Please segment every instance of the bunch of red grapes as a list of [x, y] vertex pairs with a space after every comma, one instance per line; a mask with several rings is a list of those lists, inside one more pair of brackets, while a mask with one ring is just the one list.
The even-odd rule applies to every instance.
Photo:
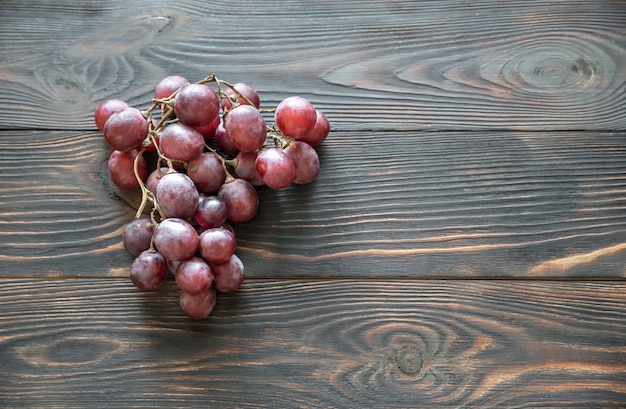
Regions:
[[[155, 291], [163, 285], [170, 271], [181, 291], [180, 306], [187, 316], [197, 319], [208, 317], [215, 307], [217, 292], [230, 292], [238, 290], [244, 280], [244, 266], [236, 254], [235, 232], [228, 222], [245, 222], [254, 217], [259, 205], [256, 187], [263, 186], [280, 190], [291, 184], [307, 184], [315, 179], [321, 167], [315, 148], [329, 135], [330, 127], [327, 117], [303, 97], [293, 96], [282, 100], [275, 109], [261, 109], [259, 94], [251, 87], [243, 83], [230, 84], [213, 75], [193, 84], [181, 76], [167, 76], [156, 87], [152, 105], [143, 112], [118, 99], [107, 100], [98, 105], [94, 114], [96, 124], [113, 150], [109, 158], [108, 167], [111, 181], [121, 189], [140, 189], [141, 201], [135, 219], [125, 227], [122, 239], [124, 247], [135, 257], [129, 275], [136, 288], [147, 291]], [[275, 125], [268, 125], [265, 118], [273, 115]]]

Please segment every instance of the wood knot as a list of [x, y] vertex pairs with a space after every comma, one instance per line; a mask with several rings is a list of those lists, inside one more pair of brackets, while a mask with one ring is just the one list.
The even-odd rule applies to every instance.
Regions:
[[395, 360], [398, 367], [403, 373], [411, 375], [416, 374], [420, 371], [423, 365], [423, 359], [421, 353], [417, 347], [408, 345], [410, 346], [405, 346], [396, 351], [395, 356]]

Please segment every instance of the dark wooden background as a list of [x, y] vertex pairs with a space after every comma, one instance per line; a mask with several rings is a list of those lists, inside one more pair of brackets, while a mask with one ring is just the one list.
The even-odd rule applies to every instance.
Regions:
[[[257, 408], [492, 408], [626, 408], [626, 1], [245, 1], [0, 1], [0, 408], [252, 407]], [[177, 74], [196, 81], [211, 73], [233, 82], [247, 82], [261, 93], [262, 105], [270, 108], [289, 95], [303, 95], [326, 113], [333, 127], [330, 137], [319, 149], [323, 168], [316, 183], [279, 191], [259, 190], [261, 208], [255, 220], [235, 226], [248, 278], [239, 292], [220, 296], [213, 316], [201, 322], [185, 319], [178, 306], [178, 292], [173, 281], [155, 295], [138, 292], [127, 279], [132, 258], [121, 247], [121, 233], [135, 211], [107, 180], [105, 161], [109, 152], [91, 119], [95, 106], [106, 98], [121, 98], [140, 108], [149, 105], [154, 86], [163, 76]]]

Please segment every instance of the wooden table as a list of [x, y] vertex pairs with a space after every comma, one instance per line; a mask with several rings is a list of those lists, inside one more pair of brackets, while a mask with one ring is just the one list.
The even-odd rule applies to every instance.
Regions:
[[[61, 0], [37, 3], [9, 0], [0, 5], [0, 408], [128, 408], [135, 407], [372, 408], [545, 407], [626, 408], [626, 1], [284, 1], [210, 2]], [[200, 322], [185, 318], [178, 307], [178, 288], [171, 279], [160, 293], [140, 293], [127, 278], [132, 258], [121, 246], [121, 233], [135, 212], [109, 185], [104, 165], [109, 151], [93, 124], [92, 111], [101, 100], [119, 97], [138, 107], [147, 107], [157, 81], [175, 73], [197, 81], [210, 73], [256, 87], [268, 108], [291, 94], [307, 97], [330, 118], [333, 133], [319, 149], [323, 169], [314, 184], [275, 191], [259, 188], [260, 212], [252, 221], [235, 225], [247, 278], [240, 292], [220, 296], [213, 316]]]

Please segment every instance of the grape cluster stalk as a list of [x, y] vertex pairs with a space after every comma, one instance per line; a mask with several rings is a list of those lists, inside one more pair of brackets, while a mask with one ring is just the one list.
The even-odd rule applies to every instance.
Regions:
[[[112, 150], [107, 164], [111, 181], [121, 189], [141, 191], [141, 201], [134, 219], [124, 229], [122, 240], [125, 249], [135, 257], [130, 270], [131, 281], [139, 290], [156, 291], [165, 283], [169, 274], [173, 275], [180, 290], [180, 307], [189, 318], [200, 319], [208, 317], [216, 306], [217, 292], [233, 292], [239, 289], [245, 277], [244, 265], [236, 253], [236, 234], [231, 224], [249, 221], [256, 215], [259, 206], [258, 187], [282, 189], [292, 184], [308, 184], [315, 180], [320, 168], [320, 160], [315, 148], [329, 136], [330, 125], [326, 116], [304, 97], [292, 96], [283, 99], [274, 109], [262, 109], [258, 92], [247, 84], [226, 82], [212, 75], [194, 83], [181, 76], [172, 75], [162, 79], [156, 86], [151, 106], [145, 110], [140, 110], [119, 99], [108, 99], [97, 106], [94, 114], [95, 124]], [[265, 118], [273, 114], [274, 124], [268, 124]]]

